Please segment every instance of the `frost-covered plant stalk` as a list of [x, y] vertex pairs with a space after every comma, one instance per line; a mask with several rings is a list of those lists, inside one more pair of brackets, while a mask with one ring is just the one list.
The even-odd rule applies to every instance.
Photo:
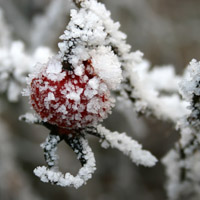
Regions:
[[[46, 34], [57, 27], [56, 22], [64, 12], [64, 0], [53, 0], [50, 5], [45, 15], [34, 22], [41, 21], [32, 27], [32, 45], [27, 54], [23, 41], [13, 41], [9, 28], [4, 21], [2, 10], [0, 12], [0, 93], [6, 93], [9, 102], [19, 101], [19, 94], [26, 83], [25, 79], [28, 73], [27, 87], [22, 94], [28, 97], [35, 114], [28, 113], [20, 117], [28, 123], [40, 124], [49, 129], [50, 133], [46, 140], [42, 145], [47, 166], [38, 167], [33, 171], [42, 181], [62, 186], [71, 186], [78, 188], [87, 182], [92, 176], [96, 168], [94, 155], [86, 138], [88, 134], [98, 137], [103, 148], [117, 148], [130, 158], [134, 163], [150, 167], [156, 164], [156, 159], [150, 152], [143, 150], [141, 145], [129, 137], [124, 133], [112, 132], [100, 124], [110, 114], [117, 100], [121, 104], [127, 104], [135, 109], [137, 113], [155, 117], [160, 120], [165, 120], [174, 123], [180, 133], [180, 139], [164, 158], [163, 163], [166, 168], [168, 179], [166, 187], [169, 199], [173, 200], [184, 199], [199, 199], [200, 195], [199, 191], [200, 147], [200, 139], [199, 135], [200, 125], [199, 121], [200, 115], [200, 63], [193, 60], [183, 76], [176, 76], [173, 66], [154, 67], [151, 71], [149, 62], [143, 58], [143, 53], [139, 51], [131, 52], [131, 46], [126, 43], [126, 35], [119, 30], [120, 24], [112, 20], [109, 12], [102, 3], [99, 3], [95, 0], [73, 0], [79, 10], [71, 10], [69, 22], [58, 46], [60, 51], [53, 57], [50, 48], [39, 47], [34, 49], [35, 45], [40, 45], [53, 39]], [[74, 150], [82, 166], [75, 177], [68, 173], [59, 172], [58, 164], [57, 145], [63, 140]], [[177, 82], [181, 82], [180, 87]]]
[[199, 199], [199, 189], [200, 185], [199, 182], [200, 178], [199, 174], [200, 166], [200, 136], [199, 134], [200, 128], [200, 74], [200, 63], [193, 59], [187, 69], [185, 77], [182, 81], [180, 85], [180, 92], [185, 100], [189, 102], [190, 106], [188, 108], [190, 109], [190, 113], [177, 122], [177, 129], [180, 131], [181, 137], [178, 143], [176, 144], [174, 149], [169, 152], [163, 160], [163, 162], [167, 167], [167, 173], [169, 177], [167, 188], [169, 197], [171, 199], [179, 199], [183, 198], [194, 199]]
[[[143, 150], [140, 144], [133, 140], [124, 133], [120, 134], [117, 132], [112, 133], [101, 125], [99, 125], [111, 112], [112, 107], [114, 106], [115, 100], [111, 95], [111, 90], [119, 91], [120, 83], [123, 79], [121, 67], [126, 54], [128, 55], [130, 48], [125, 42], [126, 35], [119, 31], [119, 23], [114, 23], [110, 16], [110, 12], [106, 10], [105, 6], [95, 0], [74, 1], [80, 7], [79, 11], [71, 9], [70, 20], [63, 35], [59, 38], [63, 41], [59, 45], [59, 50], [58, 54], [50, 58], [48, 62], [44, 64], [37, 64], [33, 73], [30, 74], [28, 80], [28, 87], [23, 94], [29, 97], [32, 106], [36, 113], [35, 116], [28, 114], [20, 117], [28, 122], [44, 125], [50, 130], [50, 134], [42, 146], [48, 167], [38, 167], [33, 171], [44, 182], [48, 182], [62, 186], [72, 186], [77, 188], [85, 184], [88, 179], [90, 179], [96, 168], [94, 156], [86, 138], [86, 134], [90, 134], [99, 137], [103, 147], [110, 147], [118, 149], [130, 157], [134, 163], [150, 167], [156, 163], [156, 159], [150, 152]], [[64, 174], [59, 171], [57, 164], [58, 157], [56, 154], [57, 144], [63, 140], [73, 149], [81, 163], [82, 167], [76, 176], [72, 176], [69, 172]]]

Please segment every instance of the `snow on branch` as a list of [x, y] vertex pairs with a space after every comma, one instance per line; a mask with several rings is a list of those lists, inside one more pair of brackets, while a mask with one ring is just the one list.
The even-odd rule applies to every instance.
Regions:
[[29, 73], [33, 71], [35, 62], [42, 62], [46, 61], [48, 57], [52, 54], [50, 50], [51, 49], [49, 49], [45, 47], [41, 47], [37, 48], [33, 54], [33, 56], [31, 56], [25, 52], [24, 42], [20, 41], [12, 41], [10, 46], [2, 47], [0, 47], [0, 83], [1, 87], [0, 89], [0, 93], [7, 93], [8, 99], [9, 101], [14, 102], [18, 101], [18, 99], [21, 93], [22, 89], [25, 85], [26, 81], [26, 78]]
[[[136, 112], [148, 115], [150, 114], [155, 116], [160, 119], [173, 121], [174, 122], [187, 113], [186, 106], [188, 105], [179, 97], [178, 90], [178, 82], [180, 81], [180, 77], [176, 75], [172, 67], [169, 66], [161, 68], [156, 68], [151, 71], [149, 69], [150, 67], [149, 62], [143, 59], [143, 53], [139, 51], [131, 52], [131, 46], [126, 43], [126, 34], [125, 34], [119, 30], [120, 26], [119, 22], [115, 22], [110, 18], [111, 13], [107, 10], [103, 4], [99, 3], [95, 0], [86, 0], [80, 3], [81, 7], [79, 12], [73, 10], [71, 13], [71, 20], [64, 35], [60, 37], [65, 41], [59, 45], [61, 52], [69, 52], [72, 47], [66, 49], [67, 41], [70, 41], [71, 43], [80, 44], [80, 40], [83, 44], [87, 43], [87, 47], [95, 45], [99, 45], [109, 46], [120, 62], [123, 72], [123, 78], [122, 83], [116, 91], [116, 95], [122, 97], [122, 100], [129, 99], [133, 104]], [[74, 30], [76, 34], [73, 37], [73, 41], [69, 39]], [[85, 49], [81, 51], [84, 56], [85, 53]], [[71, 62], [70, 55], [67, 59]]]
[[14, 41], [11, 35], [10, 27], [6, 23], [4, 17], [3, 12], [0, 7], [0, 85], [1, 85], [0, 89], [0, 93], [6, 93], [7, 97], [10, 102], [17, 102], [21, 93], [21, 92], [25, 85], [27, 75], [33, 71], [34, 66], [36, 62], [45, 62], [52, 53], [50, 49], [46, 47], [39, 46], [30, 54], [26, 52], [25, 45], [23, 41]]
[[[125, 64], [124, 58], [129, 57], [130, 46], [125, 43], [126, 35], [119, 30], [120, 24], [114, 22], [110, 17], [110, 12], [106, 10], [105, 6], [95, 0], [76, 1], [80, 6], [79, 10], [71, 10], [70, 17], [70, 21], [60, 39], [63, 41], [59, 43], [59, 50], [58, 54], [49, 59], [47, 63], [36, 65], [34, 72], [30, 74], [27, 80], [28, 87], [23, 94], [29, 97], [32, 108], [36, 111], [39, 121], [34, 117], [26, 114], [20, 118], [26, 122], [40, 124], [50, 129], [50, 135], [42, 146], [48, 167], [38, 167], [33, 171], [42, 181], [62, 186], [72, 186], [77, 188], [84, 184], [92, 175], [96, 168], [95, 163], [94, 155], [85, 138], [85, 134], [92, 134], [102, 139], [104, 148], [109, 146], [118, 149], [131, 158], [134, 163], [150, 167], [155, 165], [157, 160], [149, 151], [143, 150], [141, 145], [129, 137], [124, 133], [112, 132], [98, 124], [110, 114], [115, 101], [111, 96], [111, 90], [119, 91], [121, 80], [126, 79], [122, 75], [123, 64]], [[58, 170], [56, 153], [57, 145], [63, 139], [72, 149], [76, 154], [82, 165], [77, 175], [73, 176], [69, 173], [64, 174]], [[95, 130], [95, 134], [92, 133], [89, 127]]]
[[185, 77], [181, 82], [180, 87], [180, 92], [185, 100], [191, 105], [188, 108], [190, 112], [177, 122], [177, 128], [180, 132], [181, 138], [175, 146], [173, 150], [168, 153], [163, 160], [164, 165], [165, 164], [168, 177], [168, 182], [167, 186], [168, 194], [170, 199], [175, 200], [179, 199], [182, 197], [188, 197], [193, 196], [199, 198], [199, 186], [200, 188], [199, 182], [200, 178], [199, 174], [200, 166], [200, 160], [199, 162], [200, 154], [199, 152], [200, 148], [200, 139], [199, 135], [200, 127], [200, 107], [199, 109], [200, 101], [200, 63], [193, 59], [190, 64], [186, 70]]
[[45, 153], [44, 153], [46, 161], [49, 167], [50, 168], [44, 167], [46, 166], [38, 167], [34, 170], [35, 175], [39, 177], [43, 182], [50, 182], [50, 183], [65, 187], [67, 186], [71, 186], [76, 188], [76, 189], [80, 187], [84, 184], [90, 179], [91, 179], [92, 175], [96, 169], [96, 167], [94, 155], [91, 149], [88, 144], [88, 142], [86, 139], [82, 138], [79, 139], [81, 147], [82, 147], [82, 151], [78, 153], [78, 160], [81, 157], [85, 159], [85, 161], [82, 167], [76, 176], [74, 176], [69, 173], [68, 172], [64, 174], [57, 169], [56, 164], [58, 157], [56, 154], [57, 145], [61, 140], [60, 136], [54, 135], [50, 135], [42, 145], [41, 145], [44, 150]]
[[157, 159], [148, 151], [142, 149], [142, 145], [141, 145], [136, 141], [132, 139], [124, 133], [112, 132], [104, 127], [100, 125], [97, 126], [97, 131], [103, 139], [101, 141], [103, 149], [104, 148], [109, 148], [107, 147], [115, 148], [119, 150], [129, 157], [132, 161], [133, 162], [137, 164], [135, 165], [143, 165], [149, 167], [151, 167], [155, 165], [157, 161]]
[[30, 113], [26, 113], [26, 114], [20, 116], [19, 119], [21, 121], [25, 121], [26, 123], [33, 124], [40, 124], [41, 123], [41, 119], [37, 116], [34, 114]]

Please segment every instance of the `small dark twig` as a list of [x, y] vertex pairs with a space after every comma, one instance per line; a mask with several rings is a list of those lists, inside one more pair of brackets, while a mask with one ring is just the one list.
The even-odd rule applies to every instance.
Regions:
[[47, 164], [49, 168], [50, 168], [54, 166], [57, 164], [56, 162], [58, 158], [58, 156], [56, 154], [57, 145], [62, 141], [62, 138], [54, 134], [50, 133], [46, 140], [41, 146], [43, 148], [44, 152], [44, 157]]
[[80, 135], [75, 135], [67, 134], [69, 135], [65, 135], [64, 138], [65, 141], [72, 149], [77, 155], [79, 157], [77, 157], [81, 163], [82, 167], [83, 166], [86, 164], [87, 160], [85, 157], [85, 153], [83, 151], [83, 147], [81, 141], [80, 143], [80, 138], [84, 136]]

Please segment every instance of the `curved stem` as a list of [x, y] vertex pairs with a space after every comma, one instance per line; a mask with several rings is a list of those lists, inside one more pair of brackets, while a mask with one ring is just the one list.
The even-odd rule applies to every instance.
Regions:
[[77, 157], [81, 163], [82, 166], [86, 164], [87, 160], [85, 158], [85, 152], [83, 150], [83, 146], [80, 139], [80, 136], [73, 136], [69, 134], [70, 135], [65, 135], [64, 138], [65, 141], [72, 149], [77, 155]]
[[50, 168], [56, 165], [57, 164], [58, 156], [59, 155], [56, 155], [57, 146], [60, 141], [62, 141], [62, 138], [60, 136], [52, 134], [51, 132], [48, 137], [47, 137], [45, 142], [41, 144], [42, 149], [43, 147], [45, 160], [49, 168]]
[[[47, 163], [49, 168], [45, 167], [46, 166], [38, 167], [34, 170], [35, 175], [39, 177], [40, 177], [41, 181], [45, 182], [49, 182], [53, 184], [59, 185], [64, 187], [68, 186], [72, 186], [73, 187], [78, 188], [87, 182], [92, 176], [92, 175], [96, 169], [96, 165], [94, 155], [91, 149], [88, 144], [88, 141], [81, 134], [76, 136], [72, 135], [62, 135], [61, 137], [52, 133], [48, 137], [45, 142], [45, 143], [42, 144], [42, 148], [44, 149], [45, 153], [45, 159]], [[82, 164], [82, 168], [81, 168], [76, 176], [74, 176], [67, 172], [67, 173], [63, 174], [62, 172], [56, 170], [58, 169], [52, 167], [55, 166], [58, 157], [56, 154], [57, 145], [63, 138], [70, 146], [78, 156], [78, 158]]]

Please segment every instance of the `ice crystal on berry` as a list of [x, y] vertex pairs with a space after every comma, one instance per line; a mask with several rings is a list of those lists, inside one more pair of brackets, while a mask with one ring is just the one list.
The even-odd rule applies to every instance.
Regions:
[[96, 125], [98, 121], [101, 121], [107, 117], [107, 114], [111, 112], [111, 108], [114, 102], [113, 98], [111, 98], [109, 89], [106, 83], [96, 74], [91, 60], [87, 60], [82, 62], [80, 67], [81, 69], [81, 73], [76, 71], [63, 69], [62, 63], [54, 58], [52, 58], [47, 64], [41, 66], [41, 71], [34, 76], [32, 78], [30, 89], [30, 98], [32, 106], [39, 115], [43, 121], [52, 124], [62, 127], [73, 129], [81, 128], [90, 125]]
[[[103, 4], [99, 3], [95, 0], [75, 1], [81, 7], [79, 11], [71, 10], [71, 19], [64, 33], [60, 38], [62, 41], [59, 45], [59, 51], [57, 55], [53, 57], [45, 64], [37, 64], [35, 68], [35, 72], [29, 75], [28, 81], [28, 88], [24, 91], [24, 95], [29, 96], [31, 105], [36, 112], [38, 119], [33, 115], [30, 119], [26, 119], [29, 115], [25, 115], [20, 118], [26, 121], [26, 122], [40, 124], [50, 129], [50, 135], [42, 146], [48, 167], [38, 167], [33, 171], [42, 181], [62, 186], [71, 186], [78, 188], [90, 179], [96, 168], [94, 156], [86, 138], [86, 134], [97, 136], [105, 147], [110, 147], [118, 149], [131, 158], [134, 163], [150, 167], [154, 165], [157, 160], [150, 152], [141, 149], [143, 147], [133, 140], [124, 133], [112, 132], [98, 124], [111, 113], [111, 109], [114, 105], [115, 100], [111, 96], [111, 90], [117, 90], [122, 79], [121, 60], [117, 53], [113, 51], [113, 47], [123, 41], [119, 49], [126, 51], [130, 47], [124, 44], [125, 35], [119, 31], [119, 24], [113, 22], [110, 18], [110, 12], [106, 10]], [[76, 176], [73, 176], [69, 173], [62, 174], [56, 166], [58, 157], [56, 154], [57, 144], [63, 140], [73, 149], [81, 163], [82, 167]]]

